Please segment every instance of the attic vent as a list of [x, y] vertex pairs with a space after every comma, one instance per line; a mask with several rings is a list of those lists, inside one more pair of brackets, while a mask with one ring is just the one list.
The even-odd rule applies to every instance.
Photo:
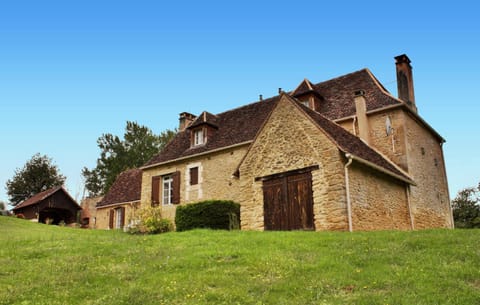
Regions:
[[354, 96], [363, 96], [365, 95], [365, 91], [363, 90], [358, 90], [354, 92]]

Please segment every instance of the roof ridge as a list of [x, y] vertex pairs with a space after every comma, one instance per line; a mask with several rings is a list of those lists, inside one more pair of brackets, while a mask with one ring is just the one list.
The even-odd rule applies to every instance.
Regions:
[[316, 87], [321, 84], [340, 79], [349, 77], [355, 74], [357, 74], [361, 72], [369, 71], [369, 69], [367, 68], [362, 68], [362, 69], [355, 71], [342, 75], [329, 79], [319, 82], [313, 85]]
[[[18, 209], [27, 206], [29, 206], [43, 200], [52, 195], [61, 189], [64, 193], [68, 195], [72, 201], [76, 203], [76, 202], [68, 193], [63, 187], [61, 184], [60, 186], [58, 186], [52, 187], [46, 190], [35, 194], [24, 200], [15, 206], [12, 210]], [[34, 197], [39, 197], [37, 198]]]
[[400, 99], [396, 97], [388, 91], [374, 75], [369, 69], [366, 69], [367, 74], [371, 77], [375, 85], [379, 88], [381, 92], [389, 97], [394, 99], [399, 102], [406, 105], [406, 103]]
[[216, 114], [217, 117], [226, 113], [239, 110], [256, 104], [263, 103], [267, 103], [274, 99], [279, 97], [281, 95], [276, 95], [265, 99], [260, 100], [253, 102], [227, 110], [224, 111]]

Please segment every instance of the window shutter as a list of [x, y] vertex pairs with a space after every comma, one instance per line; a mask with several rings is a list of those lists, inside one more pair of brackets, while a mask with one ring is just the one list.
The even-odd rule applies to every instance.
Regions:
[[114, 209], [110, 209], [109, 214], [109, 229], [113, 229], [114, 227]]
[[194, 168], [190, 168], [190, 185], [194, 185], [198, 184], [198, 167], [192, 167]]
[[172, 203], [175, 204], [179, 204], [180, 202], [180, 172], [178, 171], [172, 174], [172, 184], [173, 190]]
[[121, 210], [121, 214], [120, 227], [123, 228], [124, 228], [125, 220], [125, 207], [121, 207], [120, 210]]
[[152, 183], [151, 202], [152, 206], [158, 205], [160, 201], [160, 183], [161, 177], [159, 176], [154, 176], [156, 177], [152, 177]]

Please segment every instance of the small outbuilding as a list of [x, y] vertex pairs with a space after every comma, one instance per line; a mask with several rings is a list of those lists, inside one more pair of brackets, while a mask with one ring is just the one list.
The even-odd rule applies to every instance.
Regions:
[[66, 224], [76, 223], [77, 219], [77, 213], [83, 209], [80, 206], [68, 193], [63, 187], [59, 186], [39, 193], [27, 199], [19, 204], [12, 210], [15, 215], [22, 215], [25, 219], [34, 220], [42, 223], [55, 224], [59, 224], [63, 222]]

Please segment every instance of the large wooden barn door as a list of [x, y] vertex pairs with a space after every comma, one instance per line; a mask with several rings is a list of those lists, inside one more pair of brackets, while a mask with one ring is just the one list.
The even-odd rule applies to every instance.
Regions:
[[314, 229], [313, 214], [312, 181], [312, 176], [310, 171], [302, 173], [294, 173], [276, 176], [263, 181], [264, 209], [264, 220], [265, 230], [310, 230]]

